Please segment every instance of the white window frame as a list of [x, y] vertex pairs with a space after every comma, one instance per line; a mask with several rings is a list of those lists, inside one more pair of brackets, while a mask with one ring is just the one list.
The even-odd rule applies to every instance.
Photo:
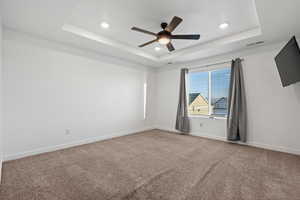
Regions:
[[[225, 64], [213, 65], [212, 65], [208, 67], [197, 67], [189, 69], [189, 73], [202, 72], [207, 72], [209, 73], [208, 82], [208, 96], [209, 110], [209, 114], [207, 115], [200, 114], [196, 115], [190, 115], [188, 112], [188, 116], [191, 118], [199, 118], [218, 119], [227, 119], [227, 115], [222, 116], [218, 115], [214, 115], [212, 114], [211, 105], [211, 72], [218, 70], [229, 68], [229, 69], [231, 68], [230, 63], [223, 63]], [[186, 92], [187, 96], [187, 102], [189, 102], [189, 86], [190, 81], [189, 80], [189, 76], [187, 76], [187, 84], [186, 82], [188, 92]]]

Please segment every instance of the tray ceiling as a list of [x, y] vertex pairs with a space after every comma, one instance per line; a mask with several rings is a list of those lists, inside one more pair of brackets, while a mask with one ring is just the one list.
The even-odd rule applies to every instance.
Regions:
[[[133, 0], [129, 1], [107, 0], [92, 0], [88, 1], [80, 1], [72, 11], [72, 13], [66, 20], [63, 28], [64, 30], [84, 37], [129, 51], [151, 59], [158, 60], [168, 56], [174, 52], [169, 53], [165, 47], [155, 43], [143, 48], [137, 48], [138, 45], [154, 39], [153, 36], [131, 31], [130, 27], [135, 26], [155, 32], [161, 31], [160, 24], [163, 22], [170, 22], [173, 16], [180, 16], [184, 20], [173, 33], [177, 34], [186, 34], [197, 33], [201, 34], [201, 39], [197, 41], [185, 40], [175, 40], [172, 42], [176, 49], [175, 53], [179, 50], [201, 45], [234, 35], [239, 35], [243, 38], [245, 32], [259, 27], [259, 23], [255, 7], [253, 0], [229, 0], [225, 1], [213, 0], [200, 0], [196, 1], [188, 0], [184, 1], [180, 0], [166, 0], [162, 1], [154, 0]], [[219, 25], [224, 22], [230, 23], [227, 30], [220, 30]], [[100, 27], [101, 22], [108, 22], [111, 28], [105, 29]], [[155, 51], [155, 47], [160, 47], [161, 51]], [[260, 33], [256, 32], [255, 36]]]
[[[287, 40], [293, 35], [300, 36], [300, 28], [297, 21], [300, 16], [299, 8], [300, 4], [299, 0], [276, 1], [272, 0], [194, 0], [121, 0], [53, 0], [49, 1], [31, 0], [22, 1], [18, 0], [0, 0], [1, 15], [5, 29], [24, 33], [35, 37], [70, 45], [90, 53], [109, 56], [114, 59], [124, 60], [143, 65], [156, 67], [165, 66], [168, 62], [182, 63], [211, 56], [252, 47], [247, 47], [247, 43], [254, 43], [258, 41], [265, 41], [265, 44]], [[138, 45], [152, 39], [150, 36], [129, 30], [133, 26], [135, 26], [156, 32], [160, 31], [160, 23], [170, 21], [175, 15], [183, 18], [183, 21], [173, 33], [178, 34], [201, 34], [201, 39], [197, 41], [176, 40], [172, 42], [177, 50], [170, 53], [163, 46], [159, 52], [154, 50], [158, 43], [139, 49]], [[222, 31], [218, 26], [224, 22], [229, 23], [229, 27]], [[103, 29], [100, 24], [105, 21], [110, 25], [110, 29]]]

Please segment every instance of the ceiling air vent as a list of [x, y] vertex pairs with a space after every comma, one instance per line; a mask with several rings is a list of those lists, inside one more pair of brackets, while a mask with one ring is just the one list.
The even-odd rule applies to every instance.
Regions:
[[245, 46], [250, 47], [258, 45], [264, 44], [264, 41], [259, 41], [251, 43], [250, 43]]

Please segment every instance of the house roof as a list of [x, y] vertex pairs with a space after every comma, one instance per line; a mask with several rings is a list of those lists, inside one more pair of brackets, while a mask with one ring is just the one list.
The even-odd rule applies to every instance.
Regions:
[[208, 105], [208, 102], [206, 98], [204, 97], [199, 93], [197, 97], [194, 99], [190, 105], [191, 106], [199, 106], [202, 105], [200, 106], [207, 105]]
[[189, 96], [189, 104], [191, 104], [197, 97], [200, 93], [190, 93]]

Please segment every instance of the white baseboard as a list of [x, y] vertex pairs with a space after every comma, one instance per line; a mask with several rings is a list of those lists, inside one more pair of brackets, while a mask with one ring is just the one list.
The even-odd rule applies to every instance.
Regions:
[[259, 143], [250, 141], [245, 144], [247, 145], [260, 148], [276, 151], [287, 153], [291, 154], [300, 155], [300, 149], [295, 149], [284, 147], [272, 145]]
[[91, 138], [81, 139], [83, 140], [74, 141], [67, 143], [51, 146], [36, 149], [28, 151], [22, 152], [16, 154], [4, 155], [4, 161], [7, 161], [14, 160], [26, 157], [35, 155], [54, 151], [72, 147], [91, 143], [100, 141], [110, 139], [117, 137], [134, 134], [135, 133], [141, 132], [154, 129], [154, 127], [145, 127], [143, 128], [135, 129], [124, 131], [115, 132], [107, 134], [103, 134], [103, 135]]
[[[218, 140], [220, 141], [234, 143], [242, 145], [246, 145], [259, 148], [275, 151], [277, 151], [291, 154], [300, 155], [300, 149], [295, 149], [279, 146], [272, 145], [268, 144], [259, 143], [257, 142], [249, 141], [246, 143], [238, 142], [234, 142], [228, 141], [226, 137], [224, 137], [208, 134], [207, 133], [191, 132], [190, 135], [195, 136], [211, 139]], [[156, 129], [159, 129], [165, 131], [177, 133], [179, 132], [177, 130], [163, 127], [159, 127], [159, 128], [156, 127]]]

